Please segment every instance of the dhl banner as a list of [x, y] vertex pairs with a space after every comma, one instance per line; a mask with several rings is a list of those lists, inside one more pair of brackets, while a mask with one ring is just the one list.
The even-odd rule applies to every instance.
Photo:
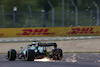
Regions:
[[19, 37], [34, 36], [62, 36], [77, 35], [100, 35], [100, 26], [81, 26], [79, 27], [42, 27], [28, 28], [0, 28], [0, 37]]

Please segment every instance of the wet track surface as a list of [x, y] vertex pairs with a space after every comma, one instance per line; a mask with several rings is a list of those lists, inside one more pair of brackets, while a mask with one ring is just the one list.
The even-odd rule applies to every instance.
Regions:
[[42, 61], [28, 61], [20, 60], [16, 59], [16, 61], [9, 61], [5, 59], [5, 55], [4, 54], [0, 54], [0, 67], [100, 67], [100, 54], [96, 53], [92, 54], [94, 53], [89, 54], [87, 53], [68, 53], [64, 54], [64, 56], [62, 60], [63, 61], [54, 61], [52, 60], [44, 62]]

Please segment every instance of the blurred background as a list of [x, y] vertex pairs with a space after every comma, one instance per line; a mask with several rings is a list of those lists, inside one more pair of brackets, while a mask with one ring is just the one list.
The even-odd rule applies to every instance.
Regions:
[[100, 5], [100, 0], [0, 0], [0, 28], [17, 28], [21, 27], [19, 28], [26, 27], [62, 27], [79, 26], [99, 26], [100, 24], [100, 13], [99, 9]]

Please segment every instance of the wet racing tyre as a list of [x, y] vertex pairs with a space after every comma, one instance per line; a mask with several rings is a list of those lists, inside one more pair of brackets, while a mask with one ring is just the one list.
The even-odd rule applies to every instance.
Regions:
[[52, 50], [52, 56], [53, 60], [62, 60], [63, 55], [63, 51], [60, 49], [56, 49]]
[[14, 61], [16, 58], [16, 50], [14, 49], [10, 49], [8, 52], [8, 57], [9, 61]]
[[25, 59], [27, 61], [34, 61], [35, 57], [35, 51], [33, 50], [28, 49], [26, 52]]

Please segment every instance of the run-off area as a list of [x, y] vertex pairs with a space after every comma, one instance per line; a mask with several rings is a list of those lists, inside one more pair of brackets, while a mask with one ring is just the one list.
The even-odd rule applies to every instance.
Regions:
[[[85, 39], [83, 40], [69, 40], [55, 41], [42, 41], [40, 42], [49, 43], [57, 43], [58, 48], [60, 48], [64, 51], [62, 52], [100, 52], [100, 39]], [[19, 51], [20, 49], [20, 47], [27, 47], [27, 45], [33, 43], [31, 42], [12, 42], [14, 43], [10, 42], [12, 43], [0, 43], [0, 53], [8, 53], [6, 52], [10, 49], [16, 49], [14, 50]]]

